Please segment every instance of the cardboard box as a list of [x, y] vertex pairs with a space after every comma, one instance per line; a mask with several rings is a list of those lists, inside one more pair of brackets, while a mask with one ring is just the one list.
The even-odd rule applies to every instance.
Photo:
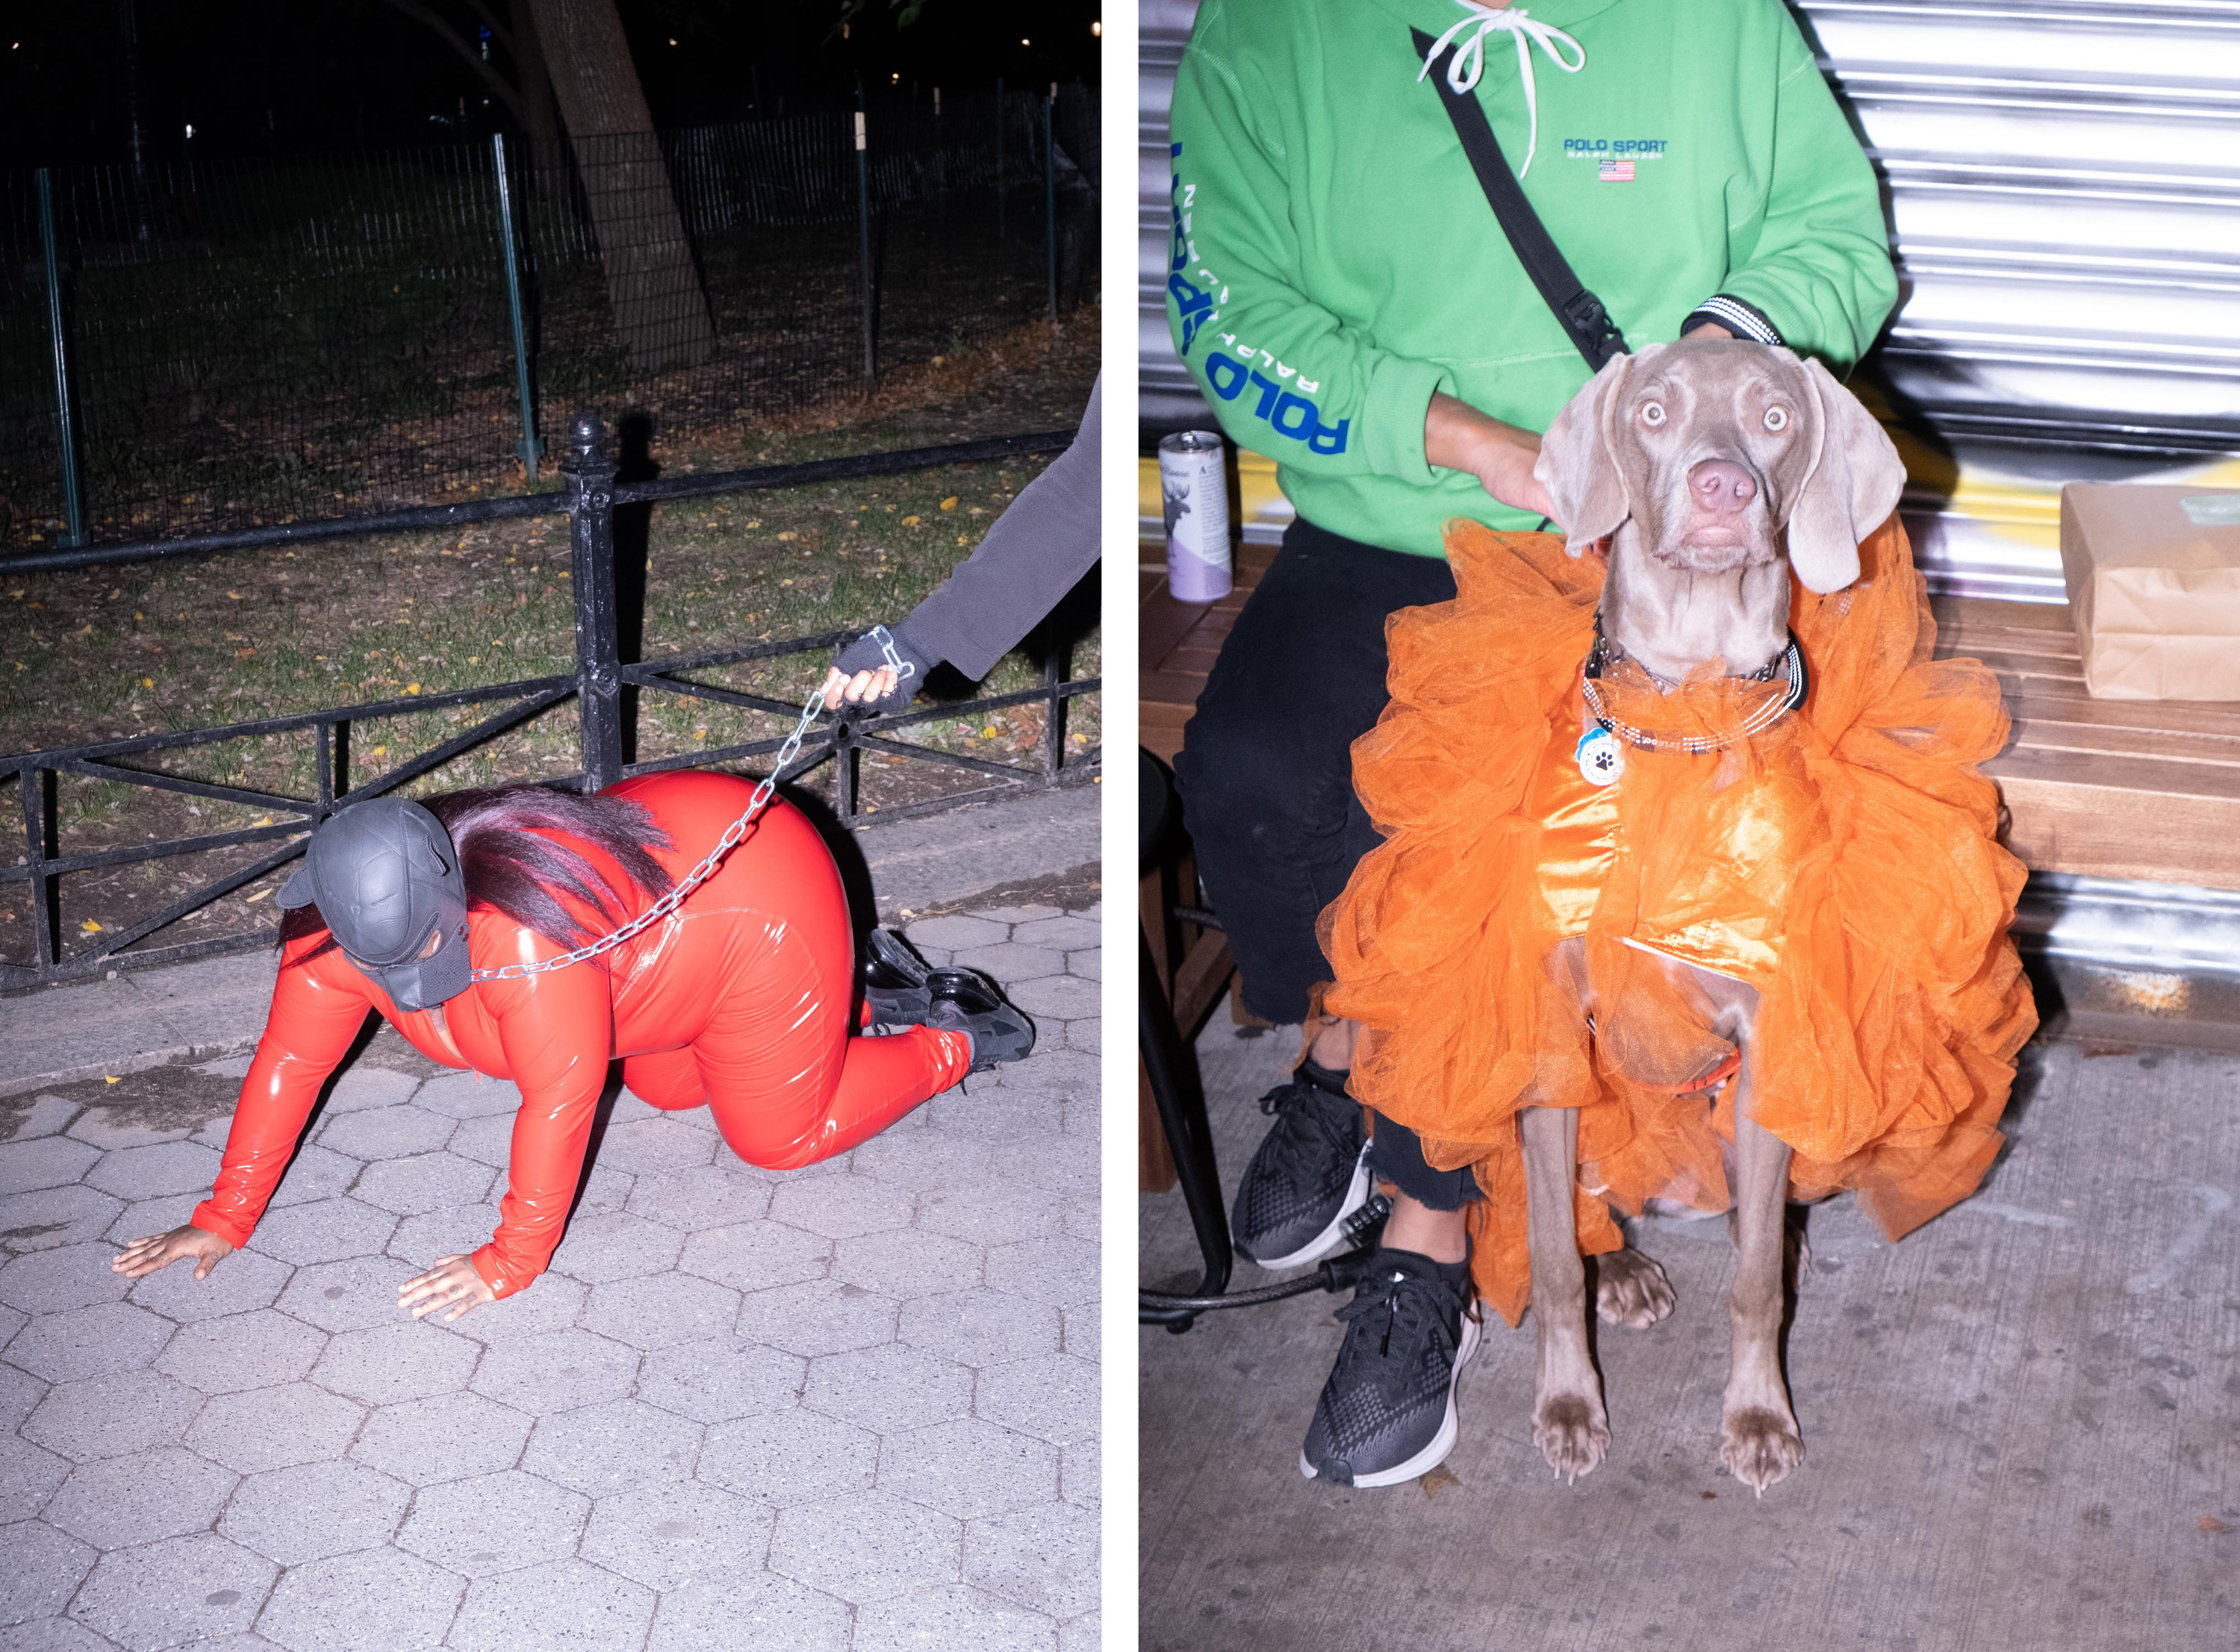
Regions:
[[2060, 542], [2066, 587], [2089, 692], [2097, 698], [2240, 701], [2240, 490], [2169, 485], [2071, 483], [2061, 490]]

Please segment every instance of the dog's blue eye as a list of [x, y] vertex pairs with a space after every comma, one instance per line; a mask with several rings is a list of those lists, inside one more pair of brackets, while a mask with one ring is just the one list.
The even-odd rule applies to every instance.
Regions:
[[1666, 413], [1661, 403], [1655, 401], [1643, 403], [1640, 412], [1643, 423], [1652, 427], [1661, 426], [1665, 421]]

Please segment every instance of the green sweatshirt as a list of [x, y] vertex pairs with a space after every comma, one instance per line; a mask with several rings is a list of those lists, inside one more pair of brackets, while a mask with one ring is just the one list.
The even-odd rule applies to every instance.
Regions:
[[[1172, 107], [1173, 208], [1167, 305], [1177, 345], [1232, 438], [1277, 460], [1280, 485], [1302, 516], [1330, 531], [1396, 550], [1440, 556], [1442, 523], [1457, 515], [1513, 528], [1537, 521], [1491, 499], [1473, 476], [1428, 465], [1423, 426], [1431, 394], [1443, 390], [1510, 423], [1540, 432], [1590, 373], [1510, 249], [1411, 41], [1411, 27], [1435, 39], [1460, 21], [1466, 45], [1477, 26], [1457, 0], [1204, 0], [1177, 75]], [[1879, 331], [1897, 295], [1875, 176], [1781, 0], [1531, 0], [1520, 10], [1574, 37], [1586, 62], [1571, 74], [1532, 46], [1538, 118], [1536, 150], [1512, 36], [1488, 34], [1476, 95], [1550, 236], [1634, 345], [1671, 339], [1705, 303], [1730, 332], [1783, 343], [1845, 373]]]

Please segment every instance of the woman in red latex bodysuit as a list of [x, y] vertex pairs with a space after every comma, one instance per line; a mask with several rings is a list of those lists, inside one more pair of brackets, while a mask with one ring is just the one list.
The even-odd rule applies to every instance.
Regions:
[[836, 863], [810, 821], [782, 801], [770, 802], [718, 868], [677, 909], [598, 958], [512, 978], [483, 978], [503, 967], [543, 963], [622, 926], [684, 879], [748, 806], [750, 783], [710, 773], [674, 773], [625, 781], [590, 799], [530, 788], [451, 794], [422, 805], [383, 798], [338, 812], [316, 835], [304, 868], [283, 892], [282, 960], [270, 1017], [242, 1093], [214, 1190], [183, 1228], [134, 1242], [112, 1265], [136, 1276], [190, 1258], [197, 1278], [248, 1240], [290, 1159], [316, 1099], [373, 1009], [433, 1061], [515, 1082], [522, 1095], [497, 1234], [470, 1256], [448, 1256], [401, 1288], [401, 1302], [418, 1317], [448, 1307], [447, 1319], [521, 1290], [544, 1270], [563, 1232], [610, 1061], [620, 1057], [625, 1086], [657, 1109], [709, 1107], [725, 1141], [743, 1159], [763, 1168], [798, 1168], [850, 1149], [965, 1075], [1030, 1049], [1032, 1029], [979, 978], [949, 971], [917, 986], [916, 1023], [880, 1036], [856, 1036], [854, 934]]

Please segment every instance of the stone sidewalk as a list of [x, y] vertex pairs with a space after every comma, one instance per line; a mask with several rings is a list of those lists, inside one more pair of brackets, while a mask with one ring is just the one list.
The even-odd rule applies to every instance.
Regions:
[[434, 1067], [384, 1029], [337, 1082], [252, 1242], [198, 1285], [183, 1265], [134, 1283], [108, 1271], [118, 1242], [180, 1223], [211, 1182], [245, 1056], [0, 1098], [0, 1652], [148, 1652], [191, 1642], [307, 1652], [544, 1648], [884, 1652], [921, 1647], [1084, 1652], [1099, 1640], [1097, 913], [1026, 904], [922, 920], [908, 930], [929, 958], [987, 968], [1038, 1023], [1037, 1053], [937, 1099], [849, 1156], [795, 1173], [757, 1171], [724, 1149], [705, 1112], [664, 1116], [623, 1093], [596, 1139], [585, 1196], [548, 1274], [521, 1296], [443, 1326], [402, 1316], [395, 1286], [440, 1255], [472, 1249], [494, 1227], [517, 1091]]

